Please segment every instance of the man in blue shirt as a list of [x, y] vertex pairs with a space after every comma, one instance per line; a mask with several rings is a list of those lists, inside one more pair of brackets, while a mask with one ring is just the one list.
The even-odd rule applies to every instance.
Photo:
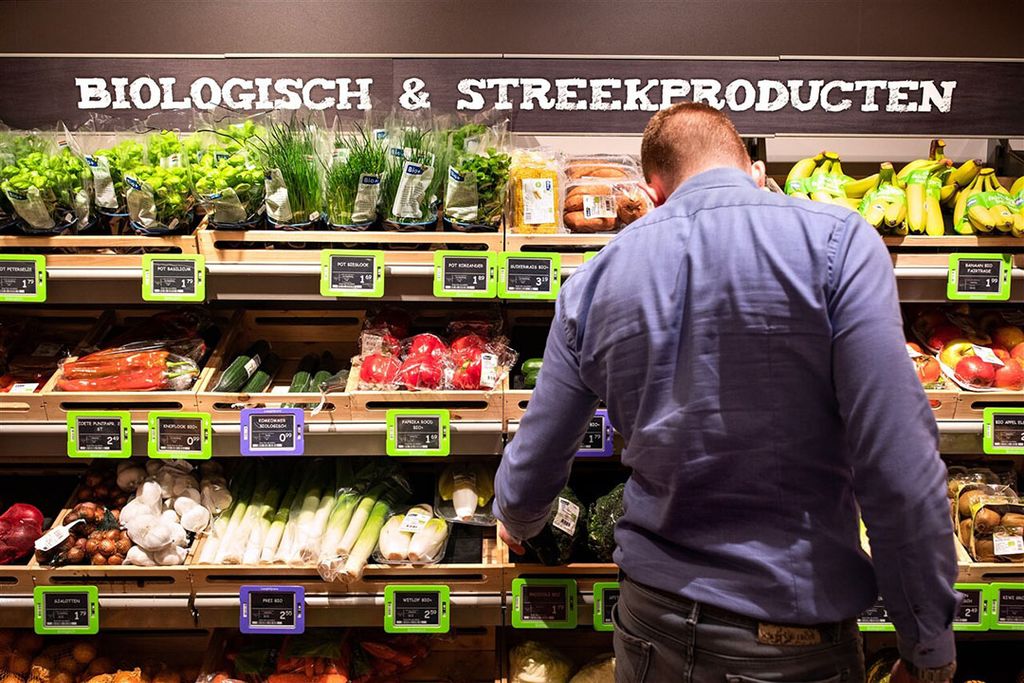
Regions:
[[[632, 471], [624, 493], [625, 514], [617, 526], [615, 558], [624, 575], [616, 619], [617, 680], [627, 683], [679, 681], [858, 681], [865, 675], [856, 617], [881, 595], [898, 632], [901, 658], [892, 681], [950, 681], [956, 658], [951, 624], [957, 603], [954, 540], [934, 419], [906, 349], [890, 256], [872, 228], [850, 210], [764, 192], [764, 166], [753, 163], [727, 117], [704, 105], [682, 103], [655, 115], [645, 130], [641, 152], [644, 173], [658, 208], [623, 231], [567, 281], [560, 292], [536, 389], [497, 475], [495, 507], [503, 538], [514, 547], [539, 533], [566, 478], [594, 407], [602, 400], [627, 444], [621, 460]], [[868, 529], [873, 559], [860, 549], [858, 511]]]

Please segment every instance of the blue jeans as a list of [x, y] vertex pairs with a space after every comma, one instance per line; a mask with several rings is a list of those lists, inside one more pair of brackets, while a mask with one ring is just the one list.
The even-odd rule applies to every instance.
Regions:
[[721, 610], [706, 607], [644, 586], [623, 578], [619, 600], [613, 611], [615, 626], [616, 683], [864, 683], [865, 673], [861, 637], [855, 620], [813, 627], [789, 627], [766, 624]]

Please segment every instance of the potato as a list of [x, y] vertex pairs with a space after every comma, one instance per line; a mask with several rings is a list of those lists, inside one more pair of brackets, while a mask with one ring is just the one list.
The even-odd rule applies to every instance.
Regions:
[[51, 677], [50, 683], [75, 683], [75, 678], [73, 674], [66, 672], [60, 671], [62, 672], [58, 672]]
[[616, 221], [614, 218], [585, 218], [583, 211], [577, 211], [565, 214], [564, 219], [565, 225], [571, 232], [578, 233], [591, 233], [606, 232], [614, 230]]
[[22, 679], [17, 675], [13, 673], [8, 673], [0, 679], [0, 683], [23, 683]]
[[647, 199], [642, 190], [638, 189], [624, 192], [617, 197], [617, 216], [623, 227], [630, 224], [645, 215], [649, 209], [649, 205]]
[[974, 527], [977, 534], [990, 534], [994, 528], [1000, 525], [1003, 517], [997, 512], [991, 508], [983, 507], [977, 513], [974, 517]]
[[994, 541], [990, 538], [983, 538], [985, 539], [976, 538], [974, 542], [974, 557], [977, 562], [996, 562], [997, 558], [994, 552]]

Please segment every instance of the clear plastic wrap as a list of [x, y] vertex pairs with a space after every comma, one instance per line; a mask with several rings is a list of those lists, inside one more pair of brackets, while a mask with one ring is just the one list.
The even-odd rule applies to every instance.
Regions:
[[536, 149], [532, 150], [515, 150], [512, 154], [509, 171], [508, 210], [507, 226], [510, 232], [528, 234], [552, 234], [564, 231], [561, 222], [561, 209], [564, 185], [564, 178], [561, 155], [551, 150]]
[[200, 147], [197, 151], [188, 153], [194, 160], [191, 174], [197, 199], [212, 228], [256, 228], [263, 219], [265, 190], [262, 166], [251, 141], [257, 136], [266, 134], [266, 130], [252, 117], [235, 120], [222, 119], [189, 139]]
[[583, 177], [567, 182], [563, 211], [563, 222], [567, 230], [574, 233], [589, 233], [612, 232], [622, 229], [653, 209], [653, 203], [637, 179], [614, 179]]
[[326, 220], [330, 229], [345, 230], [367, 230], [376, 225], [380, 218], [381, 187], [389, 165], [388, 151], [378, 138], [372, 126], [367, 122], [350, 130], [335, 129], [331, 147], [325, 160], [326, 170], [324, 186]]
[[642, 180], [642, 174], [638, 163], [636, 159], [628, 155], [596, 154], [572, 156], [565, 162], [565, 174], [568, 181], [572, 181], [583, 178], [601, 178], [615, 180]]
[[278, 117], [267, 122], [265, 134], [255, 135], [251, 140], [262, 161], [264, 175], [266, 216], [273, 228], [296, 230], [319, 228], [322, 218], [324, 166], [319, 159], [325, 145], [325, 128], [322, 116], [310, 116], [303, 118], [294, 115], [288, 119]]
[[479, 526], [495, 526], [496, 520], [492, 513], [494, 486], [493, 482], [495, 471], [493, 467], [485, 463], [464, 462], [450, 465], [443, 471], [438, 481], [435, 503], [435, 513], [440, 517], [451, 522]]
[[[199, 375], [199, 366], [192, 356], [196, 354], [203, 355], [198, 349], [206, 347], [201, 339], [194, 338], [161, 343], [138, 342], [102, 350], [76, 359], [63, 362], [61, 375], [58, 381], [58, 389], [62, 391], [123, 391], [188, 390]], [[189, 355], [182, 355], [176, 350], [183, 350]]]
[[378, 543], [373, 555], [374, 562], [378, 564], [395, 565], [403, 565], [410, 564], [420, 566], [436, 564], [444, 557], [450, 535], [449, 524], [443, 519], [435, 516], [431, 505], [421, 504], [397, 511], [388, 518], [380, 532]]
[[393, 126], [389, 133], [389, 169], [385, 176], [381, 192], [381, 201], [386, 213], [386, 228], [404, 231], [417, 231], [432, 230], [436, 226], [450, 155], [450, 140], [446, 131], [439, 127], [437, 121], [412, 121]]
[[[505, 204], [508, 184], [509, 166], [511, 161], [507, 127], [508, 121], [503, 118], [494, 122], [473, 121], [453, 131], [452, 136], [452, 161], [448, 168], [445, 189], [444, 214], [446, 227], [460, 231], [493, 231], [500, 227]], [[493, 112], [486, 117], [492, 120], [495, 116]]]

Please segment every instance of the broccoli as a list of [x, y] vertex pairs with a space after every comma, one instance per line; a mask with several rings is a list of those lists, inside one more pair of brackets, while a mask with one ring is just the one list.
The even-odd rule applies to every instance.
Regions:
[[624, 484], [619, 484], [607, 494], [597, 499], [590, 508], [588, 518], [588, 546], [600, 562], [612, 562], [616, 543], [614, 539], [614, 530], [617, 523], [623, 514], [623, 500]]
[[569, 563], [574, 548], [579, 540], [585, 536], [587, 510], [576, 496], [567, 486], [561, 493], [553, 506], [547, 523], [538, 536], [526, 542], [526, 546], [533, 551], [542, 563], [549, 566], [563, 565]]

